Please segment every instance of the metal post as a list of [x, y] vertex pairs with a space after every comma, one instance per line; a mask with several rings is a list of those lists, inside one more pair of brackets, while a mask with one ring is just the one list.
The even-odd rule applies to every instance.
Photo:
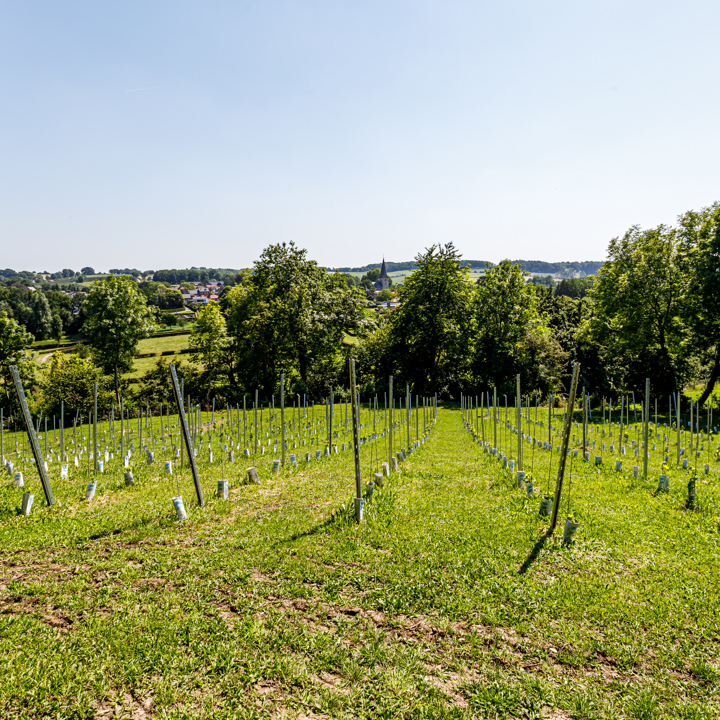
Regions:
[[281, 463], [283, 467], [285, 464], [285, 420], [284, 422], [285, 405], [284, 373], [281, 373], [281, 386], [280, 390], [281, 412]]
[[184, 438], [194, 482], [198, 503], [201, 507], [204, 506], [204, 499], [194, 455], [192, 442], [190, 434], [183, 404], [183, 400], [178, 382], [175, 365], [171, 363], [170, 368], [171, 376], [176, 403], [179, 409], [181, 427]]
[[362, 515], [362, 496], [359, 441], [359, 431], [356, 384], [355, 365], [354, 359], [350, 359], [350, 383], [353, 423], [353, 444], [355, 467], [356, 493], [355, 510], [356, 521], [360, 523]]
[[389, 427], [389, 439], [388, 443], [389, 449], [389, 467], [392, 468], [393, 446], [393, 377], [391, 374], [389, 377], [389, 421], [388, 419]]
[[94, 384], [94, 399], [93, 422], [93, 451], [94, 467], [96, 471], [99, 469], [99, 464], [97, 454], [97, 380]]
[[562, 491], [562, 487], [572, 421], [572, 415], [574, 407], [576, 393], [579, 374], [580, 364], [576, 362], [573, 367], [573, 372], [571, 384], [570, 395], [568, 399], [568, 406], [565, 418], [563, 433], [562, 446], [558, 468], [558, 472], [552, 517], [550, 526], [548, 530], [548, 535], [552, 533], [556, 527]]
[[522, 471], [522, 426], [521, 413], [522, 409], [521, 402], [521, 391], [520, 374], [518, 374], [516, 378], [516, 421], [517, 429], [517, 469]]
[[406, 384], [406, 398], [405, 402], [406, 408], [406, 421], [407, 429], [406, 427], [407, 437], [407, 451], [410, 452], [410, 436], [411, 414], [411, 397], [409, 389], [409, 384]]
[[681, 432], [681, 398], [679, 390], [677, 393], [676, 409], [677, 421], [676, 423], [677, 427], [677, 446], [676, 450], [677, 454], [677, 464], [680, 465], [680, 454]]
[[495, 386], [493, 389], [493, 442], [494, 452], [497, 452], [497, 389]]
[[16, 394], [21, 410], [29, 441], [42, 484], [47, 504], [50, 506], [56, 503], [55, 501], [46, 469], [27, 403], [22, 383], [17, 367], [13, 365], [9, 368], [12, 376]]
[[644, 481], [647, 482], [648, 468], [649, 442], [649, 421], [650, 399], [650, 379], [646, 377], [645, 391], [644, 414], [643, 412], [644, 426], [643, 430], [644, 440], [643, 464], [644, 466]]

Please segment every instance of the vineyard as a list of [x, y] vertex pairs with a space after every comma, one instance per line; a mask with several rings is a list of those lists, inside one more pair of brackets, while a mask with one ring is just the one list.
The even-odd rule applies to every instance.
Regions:
[[[465, 718], [714, 718], [720, 714], [717, 592], [720, 501], [712, 408], [680, 407], [674, 398], [623, 398], [593, 406], [581, 388], [574, 398], [473, 396], [451, 406], [397, 388], [390, 396], [357, 397], [357, 404], [270, 396], [204, 411], [184, 395], [181, 416], [176, 405], [130, 415], [119, 407], [98, 421], [74, 414], [31, 420], [30, 429], [3, 425], [2, 451], [8, 474], [0, 493], [0, 537], [2, 541], [0, 711], [3, 717], [108, 718], [112, 717]], [[555, 509], [559, 517], [555, 533], [549, 532]], [[31, 440], [43, 464], [38, 473]]]

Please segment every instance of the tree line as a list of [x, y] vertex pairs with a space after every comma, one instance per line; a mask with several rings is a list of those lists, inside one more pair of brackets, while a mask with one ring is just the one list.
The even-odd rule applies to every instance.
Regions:
[[[281, 372], [290, 393], [316, 398], [347, 393], [347, 357], [355, 356], [362, 395], [386, 392], [389, 375], [394, 375], [398, 388], [408, 384], [413, 392], [457, 399], [460, 392], [477, 394], [495, 389], [509, 396], [519, 373], [524, 392], [541, 397], [567, 389], [573, 362], [582, 363], [581, 384], [594, 395], [608, 397], [641, 390], [648, 375], [657, 398], [681, 392], [692, 383], [703, 384], [701, 403], [707, 400], [720, 374], [720, 204], [680, 215], [677, 225], [643, 229], [635, 226], [609, 243], [607, 259], [595, 276], [564, 280], [555, 287], [532, 283], [519, 265], [506, 260], [486, 269], [484, 276], [474, 279], [453, 243], [434, 245], [414, 258], [415, 270], [396, 291], [401, 304], [392, 311], [377, 311], [363, 289], [340, 274], [328, 272], [293, 243], [270, 245], [248, 271], [239, 274], [222, 290], [218, 302], [203, 307], [191, 333], [189, 361], [177, 363], [188, 394], [200, 402], [240, 403], [257, 390], [264, 399], [278, 393]], [[123, 395], [127, 403], [167, 404], [172, 400], [167, 363], [162, 359], [132, 387], [122, 377], [132, 366], [138, 343], [158, 326], [152, 299], [168, 290], [119, 276], [95, 283], [82, 304], [82, 331], [89, 345], [73, 356], [55, 356], [40, 371], [30, 357], [31, 333], [15, 318], [0, 310], [0, 358], [2, 365], [3, 403], [9, 412], [13, 406], [6, 366], [10, 361], [20, 366], [38, 409], [52, 414], [60, 403], [86, 408], [94, 382], [99, 382], [101, 407], [108, 408]], [[47, 308], [33, 296], [28, 306], [41, 322], [48, 322]]]

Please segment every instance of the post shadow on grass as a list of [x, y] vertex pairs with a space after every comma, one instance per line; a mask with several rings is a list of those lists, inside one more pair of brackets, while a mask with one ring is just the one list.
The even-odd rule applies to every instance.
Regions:
[[536, 543], [528, 556], [520, 568], [518, 574], [522, 575], [526, 573], [538, 557], [551, 536], [548, 532], [545, 532]]

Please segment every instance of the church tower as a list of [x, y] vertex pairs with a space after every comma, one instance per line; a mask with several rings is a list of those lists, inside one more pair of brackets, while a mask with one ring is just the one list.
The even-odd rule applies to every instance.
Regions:
[[389, 286], [389, 277], [387, 274], [385, 261], [383, 256], [383, 259], [380, 274], [378, 280], [374, 284], [376, 289], [379, 290], [387, 289]]

